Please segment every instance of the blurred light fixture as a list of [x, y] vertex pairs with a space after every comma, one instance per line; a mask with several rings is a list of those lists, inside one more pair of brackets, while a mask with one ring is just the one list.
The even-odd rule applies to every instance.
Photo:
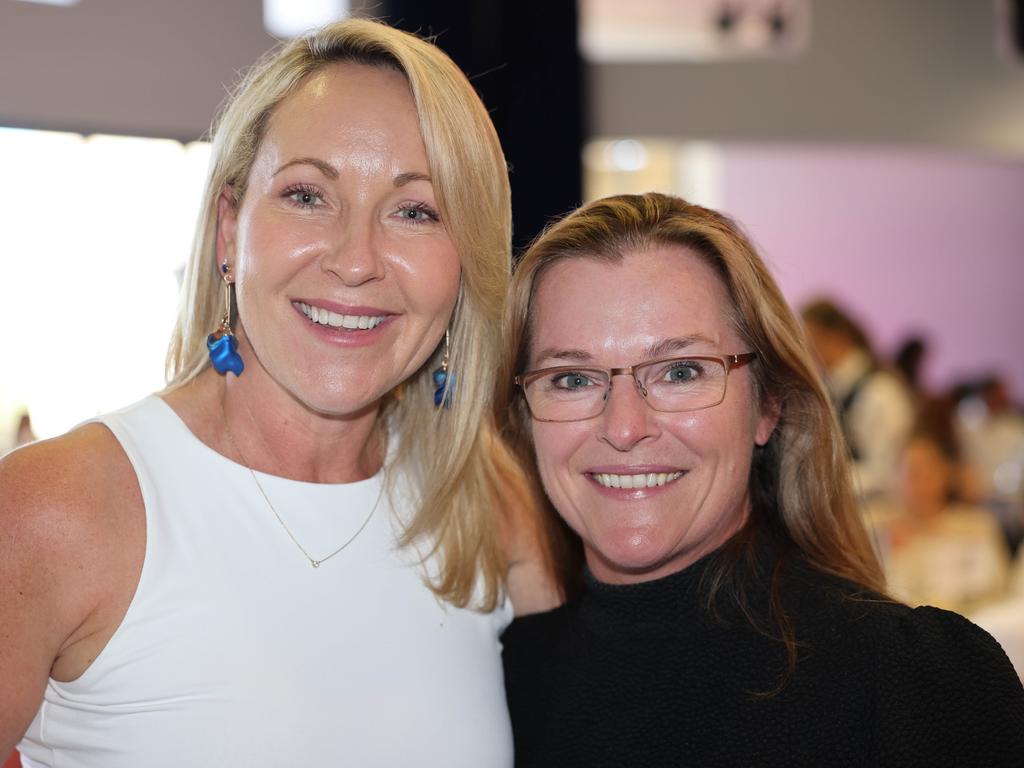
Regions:
[[78, 4], [79, 0], [19, 0], [22, 2], [65, 7]]
[[343, 18], [350, 13], [350, 3], [346, 0], [263, 0], [263, 21], [265, 29], [271, 34], [280, 38], [296, 37], [312, 29]]
[[715, 21], [720, 32], [724, 34], [730, 33], [734, 28], [737, 22], [737, 13], [727, 4], [723, 4], [719, 12]]
[[616, 141], [608, 145], [608, 153], [609, 165], [616, 170], [622, 171], [633, 172], [643, 169], [647, 163], [647, 150], [641, 142], [633, 139], [625, 139]]
[[767, 14], [765, 21], [773, 36], [779, 38], [786, 34], [788, 26], [788, 19], [779, 6], [777, 6]]
[[727, 43], [749, 51], [765, 50], [785, 43], [791, 29], [791, 18], [797, 11], [796, 6], [781, 0], [768, 4], [761, 0], [743, 3], [733, 0], [729, 2], [722, 2], [717, 13], [711, 18], [712, 26]]
[[799, 55], [809, 44], [812, 0], [647, 0], [578, 0], [580, 15], [580, 48], [589, 61], [714, 61], [790, 57]]

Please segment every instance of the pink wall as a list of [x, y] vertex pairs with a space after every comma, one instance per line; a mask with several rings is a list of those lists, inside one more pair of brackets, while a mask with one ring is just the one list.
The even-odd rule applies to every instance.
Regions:
[[923, 332], [931, 339], [931, 353], [923, 375], [931, 386], [944, 386], [961, 377], [997, 370], [1008, 378], [1019, 401], [1024, 396], [1024, 163], [934, 151], [887, 148], [800, 147], [725, 144], [722, 148], [722, 207], [742, 224], [766, 256], [786, 296], [795, 307], [819, 295], [830, 295], [850, 309], [873, 336], [879, 351], [888, 354], [907, 333]]

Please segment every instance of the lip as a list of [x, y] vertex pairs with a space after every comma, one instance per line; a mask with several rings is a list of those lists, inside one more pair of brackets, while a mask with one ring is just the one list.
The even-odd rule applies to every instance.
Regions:
[[[384, 309], [363, 305], [349, 305], [327, 300], [297, 298], [291, 300], [292, 306], [307, 332], [324, 342], [341, 347], [365, 347], [375, 345], [388, 330], [393, 322], [399, 315]], [[372, 329], [354, 330], [333, 327], [313, 322], [302, 312], [300, 302], [342, 315], [369, 316], [384, 317], [383, 321]]]

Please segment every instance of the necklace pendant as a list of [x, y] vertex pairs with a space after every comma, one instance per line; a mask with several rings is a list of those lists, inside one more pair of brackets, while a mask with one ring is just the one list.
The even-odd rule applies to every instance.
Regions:
[[319, 562], [321, 561], [314, 560], [309, 561], [311, 562], [313, 568], [319, 568], [321, 563]]

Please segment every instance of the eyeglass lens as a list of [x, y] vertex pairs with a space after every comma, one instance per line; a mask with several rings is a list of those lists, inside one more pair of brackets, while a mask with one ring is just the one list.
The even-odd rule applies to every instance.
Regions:
[[[656, 410], [671, 412], [703, 409], [718, 404], [724, 397], [727, 373], [726, 367], [721, 360], [706, 358], [674, 358], [644, 364], [633, 367], [635, 378], [650, 406]], [[597, 369], [580, 368], [541, 372], [527, 383], [526, 394], [535, 417], [546, 420], [565, 421], [589, 418], [602, 413], [610, 387], [608, 372]]]

